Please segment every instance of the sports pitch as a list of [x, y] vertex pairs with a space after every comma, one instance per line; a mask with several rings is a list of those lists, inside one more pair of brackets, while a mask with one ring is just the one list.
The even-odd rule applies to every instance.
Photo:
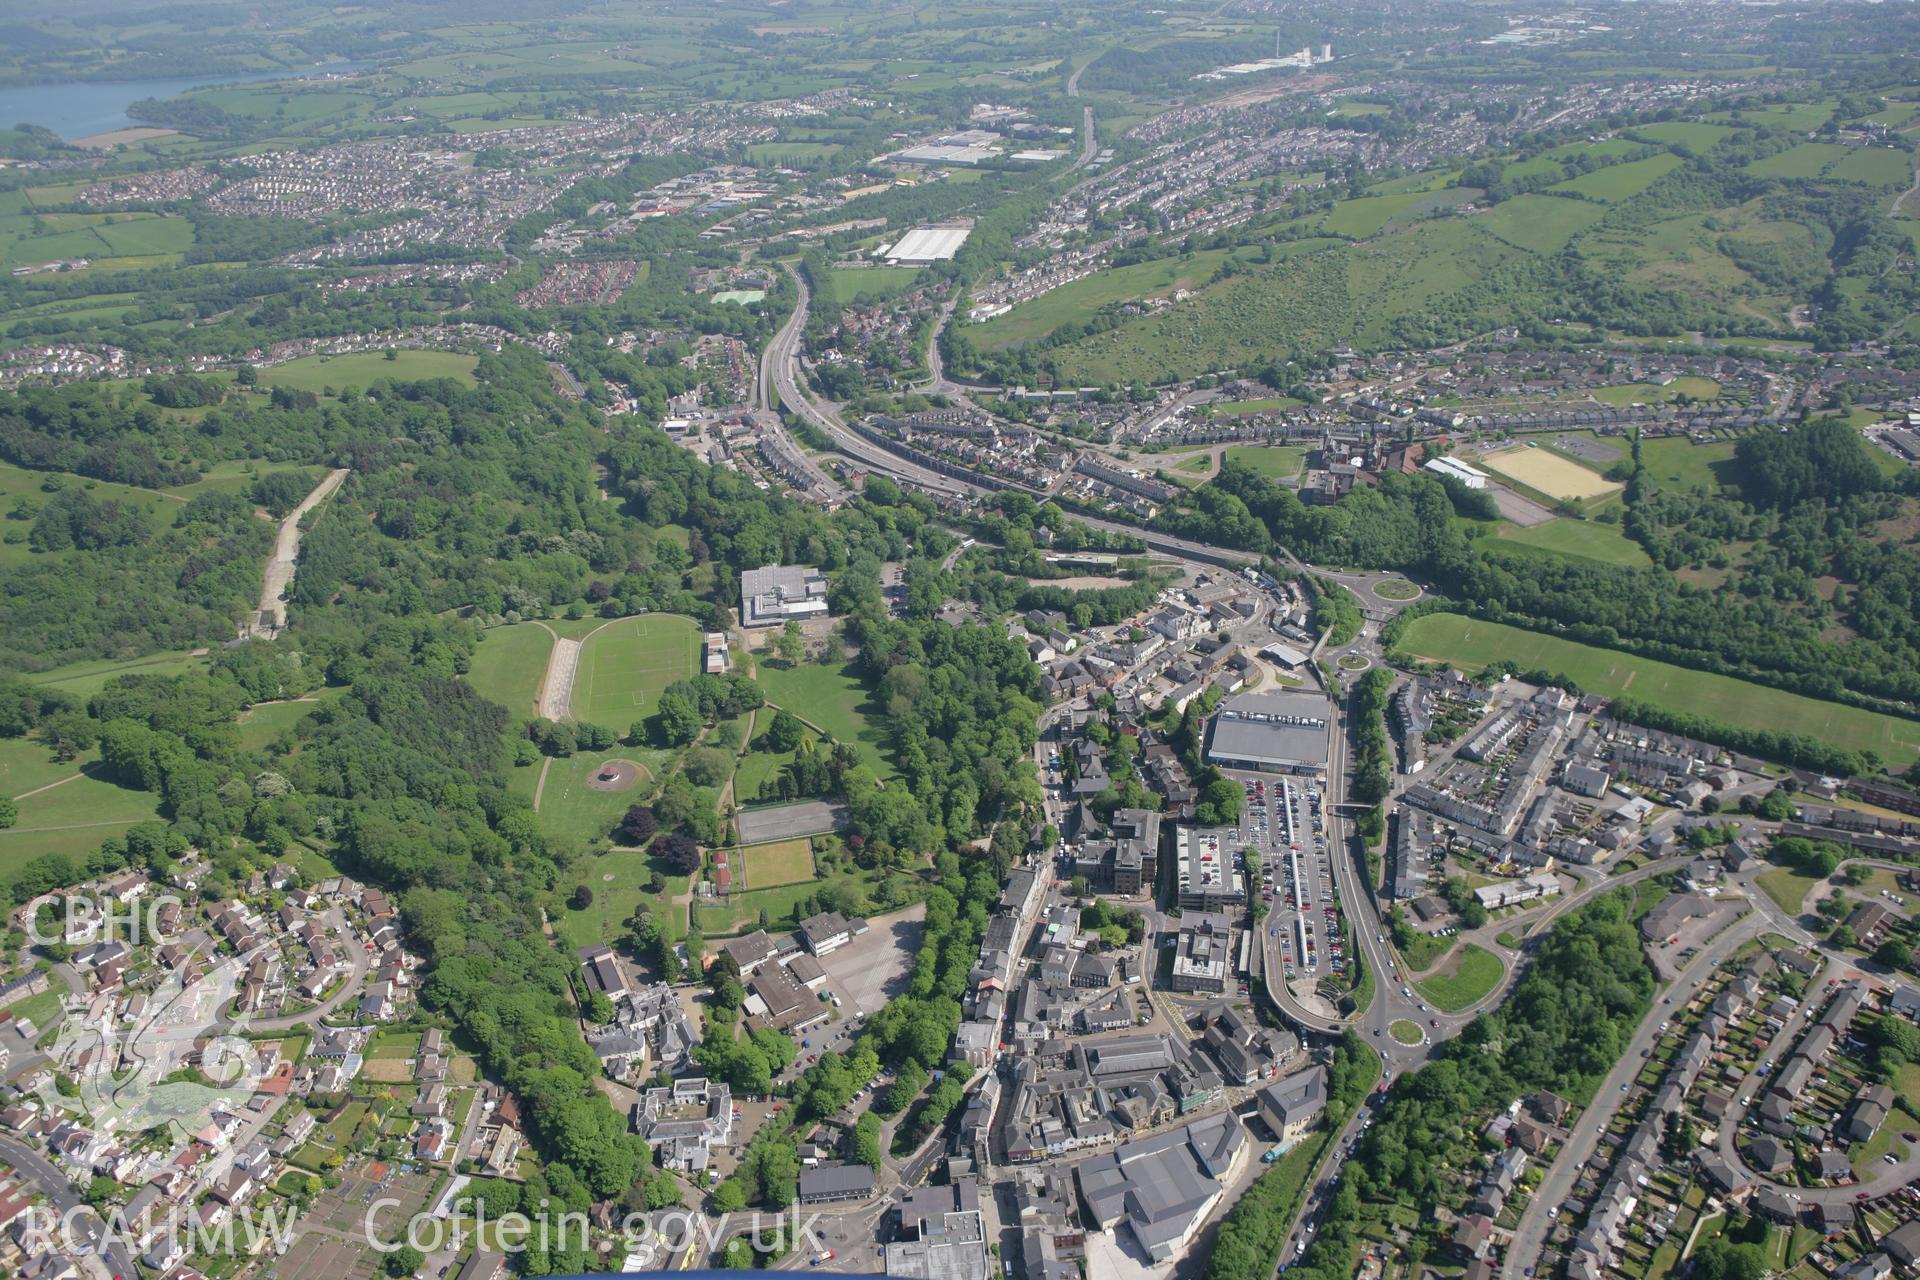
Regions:
[[1562, 456], [1546, 450], [1523, 446], [1485, 456], [1485, 466], [1557, 501], [1583, 501], [1617, 492], [1621, 486]]
[[699, 668], [700, 633], [691, 620], [676, 616], [654, 614], [621, 619], [595, 630], [584, 642], [571, 699], [573, 719], [601, 724], [624, 734], [633, 723], [653, 715], [661, 692], [670, 684], [693, 675]]

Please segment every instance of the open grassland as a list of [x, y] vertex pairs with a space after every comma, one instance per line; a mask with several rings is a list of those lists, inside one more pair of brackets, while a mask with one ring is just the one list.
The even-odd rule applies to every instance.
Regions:
[[1637, 126], [1631, 130], [1632, 136], [1659, 143], [1685, 146], [1697, 152], [1705, 152], [1732, 134], [1732, 130], [1723, 126], [1697, 122], [1672, 121], [1643, 126]]
[[1067, 322], [1083, 322], [1090, 313], [1109, 305], [1166, 296], [1181, 288], [1191, 289], [1205, 283], [1229, 255], [1227, 250], [1208, 250], [1186, 257], [1163, 259], [1104, 270], [1055, 289], [967, 331], [981, 349], [1002, 349], [1045, 336]]
[[99, 691], [120, 674], [177, 675], [204, 665], [204, 659], [183, 652], [150, 654], [134, 659], [104, 659], [71, 664], [27, 676], [34, 683], [57, 689], [83, 702]]
[[836, 740], [856, 747], [865, 763], [884, 778], [893, 775], [884, 751], [884, 738], [879, 725], [880, 708], [873, 700], [871, 691], [846, 664], [809, 664], [788, 669], [763, 663], [757, 676], [769, 700], [824, 730]]
[[1486, 455], [1483, 464], [1501, 475], [1508, 477], [1557, 501], [1582, 502], [1616, 492], [1622, 487], [1563, 455], [1547, 450], [1523, 446]]
[[[82, 490], [96, 500], [118, 502], [143, 512], [154, 531], [170, 526], [179, 515], [183, 503], [160, 492], [71, 474], [28, 470], [0, 462], [0, 506], [11, 512], [24, 504], [37, 509], [65, 490]], [[0, 566], [22, 564], [31, 559], [59, 558], [83, 553], [70, 551], [35, 553], [25, 541], [0, 544]], [[7, 527], [25, 532], [31, 525], [9, 515]]]
[[329, 387], [336, 391], [348, 386], [365, 387], [380, 379], [411, 381], [448, 377], [472, 385], [476, 357], [450, 352], [399, 350], [392, 361], [379, 352], [352, 353], [335, 356], [310, 356], [259, 370], [259, 384], [268, 387], [281, 386], [323, 394]]
[[1282, 481], [1291, 481], [1300, 474], [1305, 460], [1305, 449], [1294, 446], [1247, 446], [1228, 449], [1225, 455], [1227, 460], [1249, 467], [1263, 475]]
[[158, 797], [151, 793], [132, 789], [88, 774], [17, 801], [18, 817], [15, 826], [0, 831], [0, 875], [10, 875], [42, 854], [58, 853], [81, 858], [95, 849], [106, 838], [140, 822], [156, 819], [159, 815]]
[[1731, 677], [1699, 671], [1552, 636], [1454, 614], [1433, 614], [1413, 621], [1400, 642], [1408, 655], [1449, 663], [1466, 672], [1477, 672], [1496, 659], [1510, 659], [1521, 667], [1564, 673], [1587, 691], [1607, 697], [1629, 694], [1636, 698], [1753, 729], [1803, 733], [1848, 749], [1871, 749], [1891, 764], [1903, 766], [1920, 758], [1920, 723], [1774, 689]]
[[1644, 567], [1651, 563], [1643, 549], [1620, 531], [1619, 526], [1588, 519], [1559, 517], [1538, 525], [1524, 527], [1501, 521], [1486, 524], [1474, 523], [1503, 546], [1520, 547], [1539, 552], [1581, 557], [1609, 564]]
[[[605, 752], [583, 753], [550, 761], [538, 809], [541, 827], [548, 838], [564, 844], [594, 845], [607, 838], [629, 806], [644, 803], [670, 756], [662, 751], [635, 747], [617, 746]], [[613, 759], [637, 762], [644, 770], [633, 785], [618, 791], [599, 791], [588, 784], [604, 765]], [[536, 777], [540, 766], [532, 767]]]
[[1559, 184], [1552, 189], [1607, 203], [1617, 203], [1638, 194], [1683, 163], [1679, 156], [1668, 153], [1627, 162], [1592, 171]]
[[822, 300], [833, 307], [843, 307], [862, 295], [876, 300], [891, 297], [906, 291], [921, 274], [921, 269], [912, 267], [868, 267], [864, 268], [829, 268], [820, 292]]
[[1498, 295], [1484, 292], [1484, 282], [1505, 263], [1525, 253], [1481, 229], [1473, 218], [1417, 222], [1369, 241], [1324, 247], [1305, 240], [1286, 246], [1295, 253], [1272, 264], [1251, 264], [1236, 275], [1199, 288], [1188, 300], [1059, 346], [1053, 353], [1065, 381], [1083, 386], [1111, 382], [1157, 381], [1271, 358], [1277, 333], [1297, 347], [1325, 347], [1348, 341], [1363, 345], [1386, 344], [1405, 323], [1426, 323], [1431, 316], [1469, 305], [1486, 324], [1499, 324], [1510, 304]]
[[25, 738], [0, 739], [0, 796], [14, 797], [72, 777], [91, 767], [97, 767], [98, 750], [88, 750], [69, 762], [56, 760], [51, 749], [41, 741]]
[[1684, 489], [1699, 487], [1711, 488], [1737, 482], [1738, 467], [1734, 457], [1734, 444], [1728, 440], [1697, 444], [1686, 438], [1670, 437], [1642, 441], [1641, 458], [1648, 477], [1661, 487]]
[[773, 752], [762, 749], [754, 749], [742, 756], [737, 765], [733, 780], [735, 802], [743, 806], [755, 802], [766, 784], [779, 775], [784, 766], [794, 758], [794, 752]]
[[652, 715], [662, 691], [674, 682], [698, 672], [701, 636], [691, 619], [655, 613], [617, 620], [595, 630], [583, 645], [572, 694], [572, 718], [600, 724], [624, 735], [631, 725]]
[[748, 889], [769, 889], [784, 885], [814, 881], [815, 869], [811, 840], [807, 838], [795, 838], [741, 848], [738, 856], [744, 860]]
[[1906, 188], [1912, 184], [1915, 174], [1914, 155], [1909, 149], [1876, 148], [1851, 148], [1849, 154], [1827, 169], [1824, 176], [1830, 179], [1861, 182], [1876, 186]]
[[1597, 203], [1526, 193], [1505, 201], [1474, 217], [1474, 223], [1506, 243], [1535, 252], [1557, 252], [1604, 217], [1607, 208]]
[[312, 713], [337, 700], [341, 689], [323, 689], [307, 699], [259, 704], [242, 712], [238, 720], [242, 748], [248, 750], [260, 750]]
[[[571, 870], [570, 878], [555, 890], [555, 903], [547, 908], [557, 933], [573, 950], [614, 940], [627, 931], [627, 924], [642, 905], [648, 908], [674, 939], [685, 935], [686, 907], [674, 904], [673, 897], [686, 895], [691, 877], [670, 875], [643, 851], [618, 849], [578, 862]], [[575, 910], [568, 901], [576, 884], [586, 884], [593, 894], [593, 903], [586, 910]], [[666, 883], [661, 895], [650, 895], [645, 888], [654, 870], [660, 870]]]
[[[534, 715], [554, 638], [547, 628], [531, 621], [484, 630], [465, 679], [483, 696], [506, 707], [516, 718]], [[624, 733], [628, 725], [610, 726]]]
[[125, 258], [155, 257], [167, 262], [185, 252], [194, 242], [193, 224], [182, 216], [137, 212], [88, 213], [41, 213], [24, 212], [0, 216], [0, 266], [13, 267], [84, 257], [96, 263]]
[[1634, 404], [1662, 404], [1684, 395], [1697, 400], [1716, 399], [1722, 391], [1720, 384], [1711, 379], [1690, 375], [1675, 378], [1665, 386], [1648, 383], [1633, 383], [1597, 388], [1593, 392], [1594, 398], [1604, 403], [1618, 407], [1627, 407]]
[[765, 913], [769, 926], [788, 929], [797, 922], [797, 906], [835, 882], [852, 882], [864, 887], [869, 878], [863, 875], [841, 874], [817, 881], [811, 880], [763, 889], [735, 893], [727, 900], [701, 901], [694, 909], [695, 924], [708, 939], [733, 936], [760, 927], [761, 914]]
[[1505, 968], [1497, 956], [1474, 944], [1466, 943], [1438, 974], [1418, 981], [1415, 986], [1436, 1006], [1444, 1011], [1453, 1012], [1467, 1008], [1485, 998], [1501, 980]]
[[1829, 166], [1845, 158], [1853, 149], [1837, 144], [1808, 142], [1750, 163], [1746, 169], [1755, 176], [1788, 179], [1810, 179], [1820, 177]]

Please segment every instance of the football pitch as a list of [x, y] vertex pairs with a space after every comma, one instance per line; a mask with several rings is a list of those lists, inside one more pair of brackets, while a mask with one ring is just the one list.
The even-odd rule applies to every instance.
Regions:
[[655, 613], [620, 619], [596, 630], [585, 640], [571, 701], [573, 718], [604, 725], [623, 734], [633, 722], [652, 716], [661, 693], [670, 684], [693, 675], [698, 669], [701, 634], [690, 619]]

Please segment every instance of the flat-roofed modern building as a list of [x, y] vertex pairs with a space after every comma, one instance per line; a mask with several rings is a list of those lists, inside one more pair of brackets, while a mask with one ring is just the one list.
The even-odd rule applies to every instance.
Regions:
[[740, 611], [742, 626], [761, 627], [781, 625], [787, 621], [823, 616], [828, 612], [826, 575], [815, 567], [774, 565], [742, 572]]
[[1317, 693], [1290, 692], [1245, 693], [1228, 699], [1217, 714], [1208, 751], [1209, 760], [1220, 767], [1282, 773], [1315, 774], [1325, 771], [1329, 759], [1330, 709], [1326, 698]]

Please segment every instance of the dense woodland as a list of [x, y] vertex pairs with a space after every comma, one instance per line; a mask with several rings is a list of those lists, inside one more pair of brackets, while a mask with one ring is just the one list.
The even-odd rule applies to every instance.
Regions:
[[[821, 786], [848, 799], [862, 855], [931, 879], [924, 938], [908, 991], [868, 1024], [853, 1054], [815, 1064], [794, 1095], [802, 1115], [830, 1115], [883, 1064], [915, 1083], [898, 1101], [915, 1109], [902, 1134], [925, 1133], [958, 1104], [957, 1083], [915, 1097], [944, 1056], [987, 910], [1025, 836], [1038, 791], [1031, 767], [1038, 677], [1023, 647], [994, 627], [950, 626], [931, 617], [946, 593], [937, 569], [949, 540], [929, 523], [930, 507], [887, 488], [833, 519], [704, 465], [651, 428], [616, 426], [554, 396], [541, 362], [514, 351], [482, 361], [477, 389], [444, 382], [382, 387], [345, 405], [215, 409], [191, 436], [149, 421], [155, 457], [244, 455], [271, 442], [279, 457], [352, 465], [354, 475], [311, 525], [285, 637], [218, 650], [205, 672], [121, 676], [85, 703], [10, 677], [0, 680], [0, 731], [71, 755], [97, 746], [114, 780], [156, 794], [166, 818], [109, 838], [83, 866], [56, 855], [34, 862], [3, 887], [12, 902], [129, 863], [163, 872], [191, 844], [211, 853], [215, 895], [300, 842], [324, 849], [347, 872], [395, 892], [411, 944], [429, 960], [422, 1004], [452, 1020], [462, 1041], [526, 1103], [548, 1194], [568, 1206], [616, 1196], [655, 1206], [680, 1194], [591, 1084], [599, 1069], [574, 1023], [574, 961], [542, 935], [540, 908], [595, 852], [552, 843], [506, 776], [526, 748], [554, 747], [551, 725], [513, 733], [508, 713], [462, 681], [481, 622], [586, 605], [608, 616], [664, 608], [715, 620], [737, 590], [738, 570], [779, 559], [827, 565], [861, 674], [873, 682], [895, 776], [885, 787], [845, 749], [828, 750]], [[146, 556], [221, 545], [222, 518], [251, 537], [233, 556], [235, 599], [256, 582], [270, 528], [251, 508], [287, 509], [306, 485], [261, 477], [252, 495], [209, 495], [181, 504], [180, 526], [140, 539], [120, 531], [126, 516], [79, 487], [52, 495], [32, 524], [88, 585], [154, 571]], [[711, 791], [674, 778], [647, 814], [645, 834], [669, 857], [719, 836]], [[14, 404], [27, 430], [61, 443], [141, 434], [118, 401], [75, 397], [67, 413]], [[792, 1043], [734, 1036], [722, 1014], [701, 1050], [715, 1072], [750, 1086], [791, 1060]], [[234, 717], [254, 702], [307, 694], [327, 685], [337, 692], [264, 750], [242, 750]], [[762, 700], [749, 679], [698, 676], [662, 697], [686, 702], [692, 727]], [[723, 1196], [785, 1203], [778, 1168], [791, 1150], [776, 1143]], [[904, 560], [919, 583], [906, 619], [889, 618], [878, 589], [881, 560]], [[40, 625], [74, 651], [100, 645], [56, 600]], [[533, 1272], [585, 1269], [588, 1259], [559, 1255], [530, 1262]], [[43, 651], [22, 647], [15, 670], [46, 662]], [[617, 502], [594, 492], [596, 459]], [[8, 636], [34, 635], [17, 615]], [[488, 1202], [512, 1193], [483, 1184]]]

